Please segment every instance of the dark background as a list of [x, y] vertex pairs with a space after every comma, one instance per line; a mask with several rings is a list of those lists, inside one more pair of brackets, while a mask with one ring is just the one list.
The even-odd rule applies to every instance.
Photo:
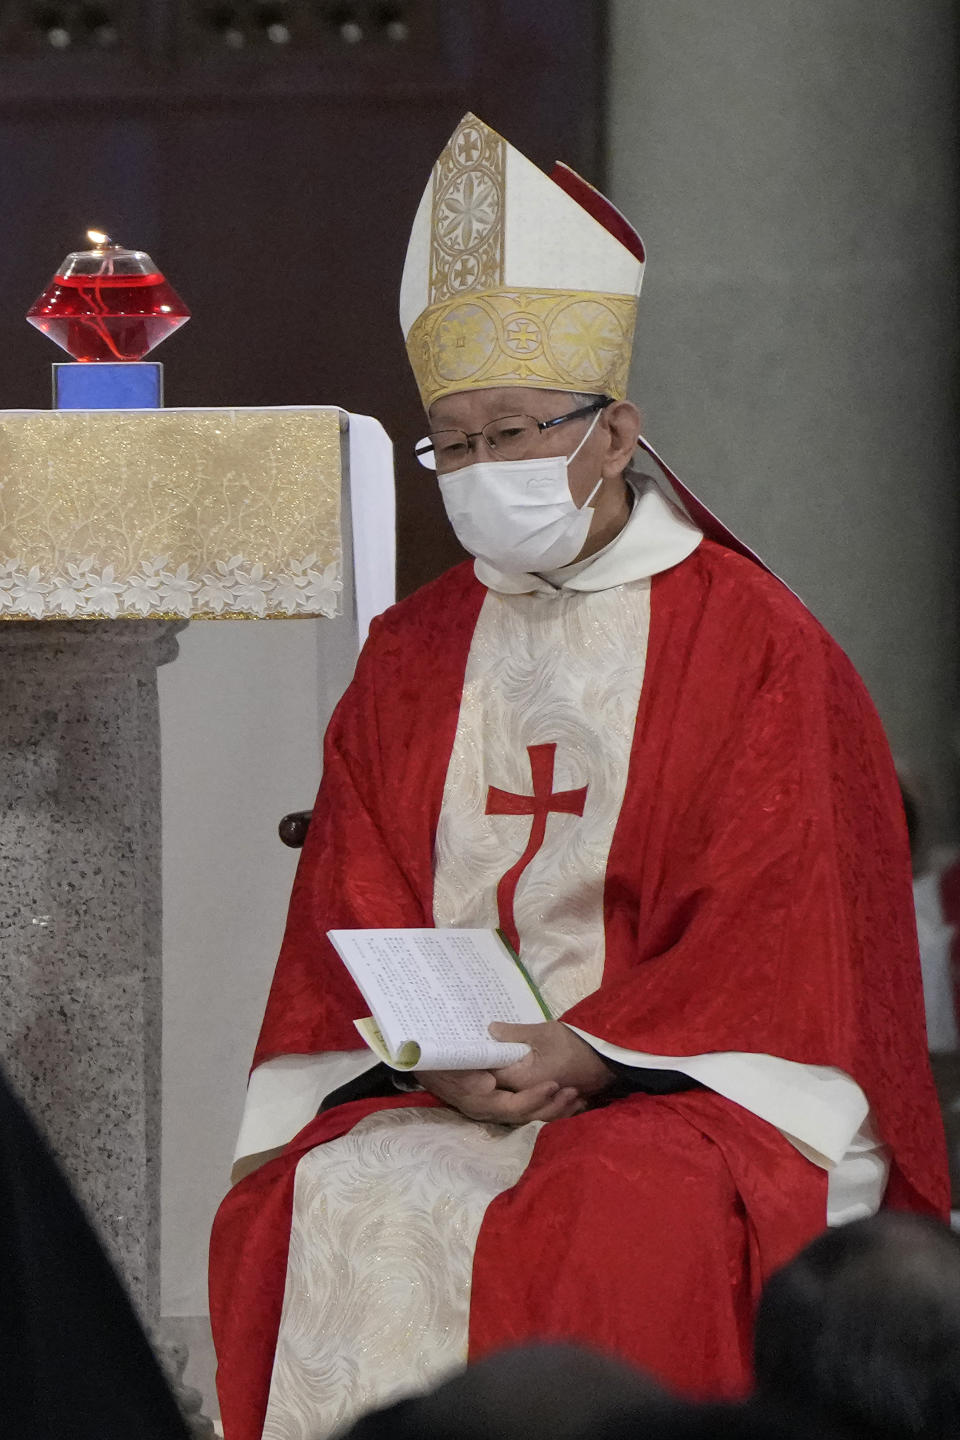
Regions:
[[49, 405], [49, 364], [62, 354], [24, 322], [23, 315], [69, 250], [83, 248], [86, 227], [102, 227], [123, 244], [147, 250], [191, 308], [193, 320], [155, 353], [164, 362], [167, 405], [334, 404], [381, 419], [397, 451], [399, 592], [407, 593], [460, 557], [431, 480], [409, 453], [425, 426], [397, 321], [397, 296], [409, 227], [435, 157], [463, 112], [471, 108], [543, 167], [561, 157], [600, 186], [604, 181], [603, 79], [606, 6], [598, 0], [357, 0], [353, 3], [155, 0], [90, 3], [0, 4], [0, 196], [5, 220], [0, 275], [0, 409]]

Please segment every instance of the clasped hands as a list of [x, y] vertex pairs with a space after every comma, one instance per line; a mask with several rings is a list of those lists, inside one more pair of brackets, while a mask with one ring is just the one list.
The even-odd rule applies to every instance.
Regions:
[[518, 1126], [534, 1120], [549, 1121], [573, 1116], [586, 1109], [591, 1100], [611, 1084], [614, 1074], [592, 1047], [561, 1022], [552, 1021], [531, 1025], [492, 1023], [488, 1031], [496, 1041], [528, 1044], [530, 1051], [522, 1060], [498, 1070], [435, 1071], [417, 1072], [417, 1079], [424, 1088], [471, 1119]]

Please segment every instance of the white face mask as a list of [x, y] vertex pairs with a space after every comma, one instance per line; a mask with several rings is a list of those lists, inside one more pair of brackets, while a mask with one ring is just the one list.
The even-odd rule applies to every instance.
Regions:
[[582, 506], [577, 508], [570, 493], [568, 468], [600, 420], [598, 412], [571, 456], [551, 456], [518, 461], [482, 461], [438, 477], [444, 506], [457, 538], [465, 549], [506, 573], [529, 573], [562, 568], [576, 558], [586, 541], [593, 518], [591, 503], [602, 485], [602, 475]]

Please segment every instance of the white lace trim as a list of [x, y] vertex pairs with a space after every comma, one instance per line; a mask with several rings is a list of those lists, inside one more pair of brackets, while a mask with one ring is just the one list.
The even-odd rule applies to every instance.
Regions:
[[112, 564], [99, 568], [93, 555], [66, 564], [65, 572], [46, 576], [20, 559], [0, 560], [0, 618], [48, 618], [52, 616], [91, 618], [218, 615], [269, 616], [319, 615], [333, 617], [339, 613], [342, 587], [339, 564], [334, 560], [319, 570], [314, 568], [318, 556], [311, 553], [298, 562], [290, 561], [285, 571], [266, 575], [262, 563], [250, 564], [242, 554], [214, 563], [213, 569], [192, 573], [186, 563], [169, 570], [167, 555], [145, 560], [131, 574], [118, 573]]

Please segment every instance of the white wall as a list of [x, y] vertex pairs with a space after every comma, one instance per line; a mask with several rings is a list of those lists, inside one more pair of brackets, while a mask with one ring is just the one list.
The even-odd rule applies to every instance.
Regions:
[[[167, 1315], [205, 1314], [206, 1254], [213, 1214], [227, 1187], [250, 1061], [281, 937], [297, 855], [278, 840], [277, 824], [283, 813], [311, 808], [320, 771], [321, 707], [318, 632], [345, 622], [303, 620], [272, 622], [194, 622], [180, 636], [181, 656], [159, 672], [163, 758], [164, 1030], [162, 1192], [162, 1312]], [[326, 709], [349, 679], [349, 662], [325, 668]]]
[[[649, 249], [631, 391], [647, 414], [647, 434], [685, 481], [796, 588], [846, 649], [868, 682], [899, 756], [945, 794], [955, 772], [951, 738], [960, 654], [957, 617], [958, 561], [956, 261], [957, 201], [956, 6], [943, 0], [613, 0], [610, 45], [610, 177], [612, 196], [640, 229]], [[956, 819], [944, 810], [940, 828], [952, 828]]]

